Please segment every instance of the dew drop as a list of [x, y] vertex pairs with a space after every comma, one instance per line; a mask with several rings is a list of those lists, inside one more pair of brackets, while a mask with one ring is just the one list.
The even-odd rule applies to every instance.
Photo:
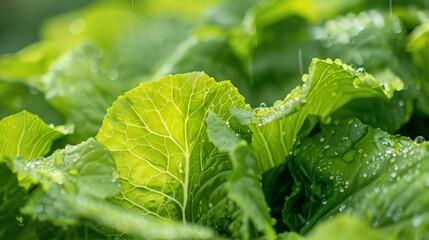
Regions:
[[324, 118], [320, 121], [324, 124], [328, 124], [331, 123], [332, 119], [332, 118], [333, 117], [329, 116]]
[[183, 166], [182, 162], [179, 162], [179, 172], [181, 173], [185, 172], [183, 170]]
[[359, 73], [365, 73], [365, 69], [361, 67], [357, 69], [356, 72]]
[[84, 19], [80, 18], [78, 18], [71, 23], [69, 28], [69, 32], [74, 35], [78, 35], [82, 33], [84, 30], [86, 26], [86, 23]]
[[274, 108], [278, 110], [284, 105], [284, 102], [281, 100], [277, 100], [273, 105]]
[[335, 59], [334, 63], [340, 66], [342, 65], [342, 60], [340, 59]]
[[352, 150], [348, 152], [343, 156], [342, 160], [347, 163], [351, 163], [355, 158], [357, 154], [356, 150]]
[[416, 144], [420, 144], [426, 141], [424, 137], [422, 136], [418, 136], [414, 139], [414, 143]]
[[303, 74], [301, 78], [303, 82], [307, 82], [309, 77], [309, 75], [307, 74]]
[[417, 215], [413, 217], [412, 220], [412, 225], [414, 228], [418, 228], [422, 223], [424, 219], [422, 215]]
[[78, 175], [79, 171], [76, 169], [71, 169], [67, 172], [71, 175], [74, 176]]
[[113, 81], [117, 79], [119, 75], [118, 71], [116, 70], [110, 70], [108, 73], [108, 78]]
[[23, 226], [24, 224], [23, 223], [24, 221], [23, 216], [19, 215], [16, 216], [17, 223], [18, 221], [19, 226]]
[[30, 89], [30, 94], [35, 95], [39, 92], [36, 88], [32, 87]]
[[363, 80], [357, 77], [355, 79], [354, 77], [353, 83], [354, 87], [358, 87], [359, 84], [360, 86], [363, 82]]
[[267, 107], [266, 103], [262, 102], [260, 104], [260, 108], [266, 108]]

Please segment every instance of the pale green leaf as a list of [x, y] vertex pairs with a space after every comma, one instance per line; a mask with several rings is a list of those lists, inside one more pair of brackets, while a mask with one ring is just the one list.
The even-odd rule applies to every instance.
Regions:
[[[68, 146], [64, 149], [58, 150], [51, 157], [33, 159], [28, 162], [18, 159], [15, 164], [18, 173], [29, 178], [41, 187], [35, 189], [26, 205], [22, 210], [23, 214], [28, 214], [43, 222], [48, 221], [55, 225], [62, 226], [70, 226], [75, 232], [75, 237], [79, 236], [87, 238], [90, 233], [93, 239], [101, 237], [91, 230], [84, 230], [88, 226], [108, 236], [117, 236], [125, 234], [130, 236], [148, 239], [181, 239], [185, 238], [200, 239], [211, 239], [215, 236], [212, 231], [198, 226], [176, 224], [145, 217], [110, 203], [105, 199], [118, 193], [120, 186], [117, 180], [118, 175], [115, 169], [115, 162], [109, 151], [101, 144], [94, 139], [90, 139], [76, 146]], [[71, 233], [63, 232], [65, 237]]]
[[71, 132], [73, 130], [69, 127], [57, 127], [49, 126], [38, 117], [26, 111], [22, 111], [22, 112], [6, 117], [0, 121], [0, 160], [6, 160], [10, 165], [16, 157], [22, 157], [28, 160], [37, 157], [44, 156], [49, 151], [53, 141]]
[[205, 222], [212, 225], [226, 224], [217, 228], [228, 228], [227, 221], [217, 221], [225, 215], [226, 193], [220, 185], [224, 183], [230, 169], [230, 164], [221, 160], [216, 154], [216, 148], [208, 141], [205, 122], [208, 112], [212, 111], [220, 116], [224, 120], [230, 120], [229, 108], [234, 107], [244, 106], [244, 99], [228, 81], [218, 82], [201, 72], [166, 76], [158, 81], [145, 83], [121, 96], [108, 111], [97, 139], [113, 152], [119, 171], [122, 185], [121, 193], [117, 198], [117, 203], [126, 208], [131, 208], [136, 211], [170, 221], [195, 222]]
[[[119, 191], [119, 185], [116, 179], [118, 177], [115, 168], [115, 164], [112, 156], [106, 148], [98, 142], [92, 138], [76, 146], [68, 145], [63, 149], [55, 151], [52, 155], [46, 158], [35, 158], [28, 161], [18, 158], [15, 163], [16, 171], [22, 176], [31, 179], [34, 184], [41, 185], [43, 191], [50, 192], [50, 189], [59, 186], [67, 193], [72, 194], [83, 194], [102, 199], [112, 196]], [[53, 192], [57, 193], [56, 188]]]

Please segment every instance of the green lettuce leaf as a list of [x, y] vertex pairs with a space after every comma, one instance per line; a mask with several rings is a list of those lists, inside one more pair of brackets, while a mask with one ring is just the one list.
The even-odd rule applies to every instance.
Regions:
[[0, 220], [2, 228], [0, 232], [0, 238], [15, 239], [15, 238], [22, 239], [31, 238], [35, 236], [32, 226], [32, 221], [26, 216], [21, 215], [20, 209], [24, 206], [29, 194], [24, 188], [29, 188], [31, 184], [20, 177], [19, 182], [15, 172], [15, 163], [17, 158], [24, 162], [36, 157], [40, 157], [46, 154], [50, 151], [52, 143], [57, 139], [73, 131], [71, 127], [46, 125], [40, 118], [26, 111], [25, 111], [6, 117], [0, 121], [0, 135], [4, 137], [0, 141], [0, 179], [3, 187], [0, 190]]
[[[236, 108], [232, 110], [233, 115], [243, 124], [248, 125], [253, 132], [251, 146], [257, 158], [263, 172], [284, 162], [285, 157], [289, 155], [301, 135], [305, 135], [310, 132], [315, 123], [310, 117], [318, 116], [324, 123], [332, 120], [331, 114], [352, 100], [366, 98], [379, 98], [387, 102], [396, 90], [401, 90], [403, 86], [401, 82], [393, 84], [388, 83], [384, 84], [376, 80], [370, 75], [358, 69], [357, 70], [343, 63], [338, 59], [334, 61], [330, 59], [326, 60], [314, 59], [309, 68], [309, 75], [303, 75], [303, 84], [294, 89], [284, 100], [276, 101], [272, 107], [266, 107], [264, 103], [258, 108], [250, 110]], [[365, 107], [367, 115], [377, 110], [369, 105]]]
[[35, 88], [22, 83], [14, 82], [8, 82], [0, 80], [0, 119], [10, 115], [18, 113], [24, 109], [37, 115], [46, 122], [56, 124], [62, 124], [64, 120], [61, 114], [54, 109], [46, 100], [44, 95], [42, 92]]
[[[80, 144], [73, 146], [69, 145], [64, 149], [59, 150], [49, 157], [33, 159], [27, 162], [22, 159], [16, 159], [15, 166], [19, 174], [29, 179], [37, 185], [26, 204], [21, 211], [36, 218], [43, 223], [49, 222], [57, 226], [70, 227], [69, 231], [63, 231], [64, 237], [75, 234], [74, 238], [80, 236], [85, 239], [102, 238], [101, 236], [117, 236], [125, 234], [131, 236], [149, 239], [159, 238], [178, 239], [188, 238], [203, 239], [213, 238], [213, 233], [209, 230], [192, 225], [186, 226], [143, 217], [135, 213], [119, 207], [107, 201], [108, 198], [113, 196], [119, 192], [120, 187], [113, 157], [105, 147], [94, 139], [90, 139]], [[42, 236], [49, 236], [49, 232], [41, 232]], [[52, 227], [47, 225], [47, 230]]]
[[21, 112], [4, 118], [0, 121], [0, 135], [3, 137], [0, 140], [0, 161], [5, 161], [12, 166], [12, 161], [17, 157], [22, 157], [27, 160], [37, 157], [43, 156], [48, 153], [54, 140], [72, 132], [72, 128], [61, 126], [56, 127], [46, 124], [38, 117], [26, 111]]
[[[312, 37], [319, 45], [321, 49], [318, 56], [323, 57], [339, 58], [348, 63], [358, 66], [375, 76], [377, 80], [385, 84], [404, 84], [403, 90], [395, 94], [389, 102], [381, 101], [376, 99], [364, 100], [357, 100], [351, 101], [345, 108], [354, 111], [354, 116], [373, 126], [379, 127], [389, 132], [395, 132], [408, 121], [413, 111], [414, 100], [417, 96], [416, 80], [415, 73], [416, 67], [412, 64], [412, 60], [409, 55], [403, 51], [403, 47], [405, 39], [406, 30], [396, 16], [391, 16], [387, 11], [377, 10], [368, 10], [355, 14], [349, 14], [332, 19], [323, 24], [311, 27], [310, 29]], [[364, 106], [368, 104], [377, 105], [379, 110], [370, 115], [364, 115], [359, 106]], [[387, 115], [392, 116], [387, 119], [383, 116]]]
[[50, 63], [56, 59], [61, 52], [63, 45], [57, 42], [51, 42], [47, 41], [34, 44], [27, 47], [14, 54], [4, 55], [0, 57], [0, 79], [5, 81], [22, 82], [34, 87], [38, 88], [42, 87], [38, 78], [37, 77], [45, 73], [49, 70]]
[[[21, 158], [15, 159], [15, 167], [21, 182], [30, 182], [32, 186], [30, 191], [25, 195], [28, 200], [22, 204], [20, 213], [24, 217], [32, 216], [33, 221], [23, 221], [28, 234], [33, 234], [33, 238], [42, 239], [106, 239], [106, 235], [98, 233], [94, 228], [95, 224], [84, 219], [80, 216], [75, 208], [77, 199], [76, 195], [82, 196], [88, 193], [103, 198], [117, 193], [119, 187], [116, 179], [111, 177], [114, 167], [114, 163], [109, 153], [105, 150], [103, 146], [91, 138], [89, 141], [78, 146], [69, 146], [64, 149], [56, 151], [54, 154], [46, 158], [34, 158], [28, 161]], [[107, 165], [99, 162], [107, 163]], [[108, 165], [110, 161], [110, 168]]]
[[48, 73], [42, 77], [47, 101], [63, 114], [67, 123], [72, 124], [76, 126], [73, 142], [79, 142], [88, 138], [96, 135], [101, 125], [106, 110], [119, 95], [128, 88], [126, 83], [115, 81], [117, 77], [116, 74], [112, 75], [113, 70], [109, 68], [106, 58], [102, 58], [103, 50], [90, 43], [84, 43], [64, 54], [52, 64]]
[[15, 163], [15, 167], [22, 178], [29, 178], [33, 184], [41, 185], [35, 192], [23, 210], [24, 213], [31, 214], [38, 217], [42, 221], [48, 219], [54, 221], [59, 224], [64, 223], [74, 223], [76, 219], [75, 215], [67, 216], [72, 213], [64, 202], [68, 195], [76, 196], [83, 195], [87, 195], [97, 199], [105, 199], [116, 194], [119, 190], [119, 184], [117, 180], [117, 173], [115, 170], [115, 165], [112, 155], [99, 143], [95, 139], [90, 139], [76, 146], [70, 145], [63, 149], [57, 151], [47, 158], [36, 158], [26, 161], [21, 158], [16, 159]]
[[299, 192], [286, 202], [284, 212], [284, 221], [292, 228], [304, 233], [308, 232], [319, 222], [339, 213], [343, 213], [360, 218], [372, 226], [380, 229], [387, 234], [395, 234], [402, 238], [426, 238], [429, 224], [427, 213], [428, 198], [425, 190], [428, 186], [427, 175], [428, 144], [420, 137], [413, 141], [408, 138], [390, 135], [378, 129], [374, 129], [355, 119], [352, 119], [322, 127], [322, 132], [312, 137], [305, 139], [297, 150], [296, 155], [290, 162], [290, 170], [301, 186]]
[[117, 235], [113, 236], [107, 235], [99, 231], [93, 230], [95, 229], [89, 226], [92, 224], [87, 221], [80, 222], [87, 225], [70, 225], [64, 226], [66, 225], [60, 226], [54, 225], [49, 222], [42, 222], [34, 221], [33, 224], [34, 224], [33, 228], [36, 236], [30, 239], [40, 239], [40, 240], [44, 239], [57, 240], [61, 239], [68, 240], [78, 240], [76, 239], [85, 240], [109, 240], [118, 239]]
[[294, 232], [287, 232], [280, 235], [278, 239], [281, 240], [316, 240], [320, 239], [329, 240], [342, 240], [346, 239], [351, 240], [356, 240], [365, 239], [372, 240], [397, 239], [395, 234], [387, 235], [378, 230], [371, 228], [368, 224], [361, 220], [357, 218], [344, 215], [339, 215], [331, 219], [326, 221], [315, 227], [308, 235], [302, 236]]
[[429, 101], [429, 71], [427, 67], [427, 63], [429, 60], [428, 54], [429, 48], [429, 20], [427, 20], [416, 27], [410, 35], [407, 44], [407, 50], [412, 52], [413, 59], [413, 63], [418, 67], [418, 71], [415, 77], [419, 80], [418, 82], [421, 89], [419, 96], [417, 100], [417, 108], [428, 117], [429, 111], [428, 105]]
[[214, 145], [208, 141], [205, 122], [209, 111], [216, 113], [225, 121], [229, 121], [232, 126], [236, 126], [230, 116], [229, 108], [244, 106], [244, 99], [229, 82], [217, 82], [203, 73], [197, 72], [188, 74], [170, 75], [158, 81], [145, 83], [121, 96], [108, 111], [97, 139], [113, 152], [120, 175], [122, 185], [121, 192], [116, 198], [116, 203], [121, 206], [148, 215], [169, 221], [196, 222], [215, 227], [218, 231], [226, 233], [238, 230], [230, 227], [227, 212], [234, 213], [237, 208], [227, 197], [224, 184], [231, 170], [231, 163], [226, 156], [219, 155]]
[[[243, 211], [254, 224], [257, 230], [265, 233], [264, 237], [268, 239], [275, 239], [275, 232], [272, 226], [272, 222], [268, 206], [265, 201], [265, 198], [260, 184], [261, 172], [255, 159], [252, 155], [250, 148], [245, 140], [241, 139], [234, 131], [230, 130], [226, 124], [218, 117], [214, 113], [210, 112], [207, 119], [207, 129], [209, 140], [218, 148], [221, 153], [228, 153], [233, 165], [231, 174], [226, 184], [226, 188], [228, 192], [228, 197], [234, 201]], [[242, 238], [248, 238], [251, 231], [247, 220], [240, 228]]]
[[18, 181], [15, 175], [9, 168], [6, 164], [0, 162], [0, 181], [1, 185], [0, 190], [0, 239], [15, 239], [20, 232], [24, 229], [24, 220], [22, 215], [20, 214], [19, 209], [24, 205], [26, 198], [26, 192], [23, 188], [19, 186]]

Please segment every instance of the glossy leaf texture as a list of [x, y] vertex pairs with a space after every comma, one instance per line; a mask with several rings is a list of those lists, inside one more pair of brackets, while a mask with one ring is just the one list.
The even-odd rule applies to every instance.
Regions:
[[[119, 192], [120, 187], [113, 157], [107, 149], [94, 139], [90, 139], [76, 146], [68, 146], [64, 149], [59, 150], [49, 157], [33, 159], [27, 162], [22, 159], [16, 159], [15, 166], [21, 178], [28, 179], [36, 186], [31, 194], [29, 199], [21, 211], [22, 213], [36, 218], [40, 222], [35, 222], [35, 228], [39, 237], [53, 237], [51, 232], [57, 226], [70, 227], [69, 231], [63, 231], [63, 237], [69, 239], [81, 238], [86, 239], [97, 239], [109, 237], [118, 237], [123, 234], [126, 239], [138, 237], [148, 239], [157, 238], [182, 239], [186, 237], [201, 239], [208, 239], [214, 236], [210, 230], [198, 227], [179, 225], [146, 218], [110, 203], [107, 198], [111, 197]], [[36, 230], [44, 225], [44, 231]]]
[[[100, 127], [106, 110], [121, 92], [128, 89], [126, 83], [116, 81], [118, 77], [115, 73], [109, 66], [106, 58], [102, 58], [104, 50], [95, 46], [94, 44], [84, 42], [77, 47], [63, 54], [52, 64], [48, 73], [42, 76], [41, 80], [44, 86], [46, 99], [50, 103], [60, 112], [63, 114], [67, 123], [75, 125], [74, 142], [79, 142], [95, 136]], [[86, 100], [91, 98], [91, 101]]]
[[[323, 123], [332, 121], [331, 114], [340, 110], [342, 106], [355, 99], [378, 98], [387, 102], [393, 95], [396, 90], [401, 90], [404, 85], [400, 84], [381, 83], [369, 74], [349, 66], [338, 59], [334, 61], [330, 59], [324, 60], [314, 59], [309, 68], [309, 74], [302, 77], [303, 83], [288, 94], [284, 100], [276, 101], [271, 108], [264, 104], [260, 107], [252, 110], [240, 109], [233, 109], [232, 112], [239, 122], [249, 126], [253, 133], [251, 147], [255, 154], [263, 171], [280, 165], [291, 152], [301, 136], [308, 134], [315, 124], [311, 117], [319, 117]], [[368, 115], [375, 111], [371, 105], [362, 106]]]
[[[333, 58], [339, 58], [343, 61], [355, 66], [360, 67], [362, 71], [366, 71], [370, 73], [380, 82], [391, 85], [399, 84], [403, 85], [403, 89], [395, 94], [389, 102], [381, 101], [378, 99], [362, 99], [351, 101], [346, 107], [354, 112], [354, 116], [360, 119], [367, 124], [377, 127], [389, 132], [395, 132], [408, 121], [414, 109], [413, 103], [417, 97], [417, 82], [415, 76], [416, 67], [412, 64], [410, 55], [400, 50], [406, 37], [406, 29], [401, 23], [398, 17], [390, 15], [387, 11], [377, 10], [368, 10], [353, 14], [348, 14], [344, 16], [339, 16], [324, 23], [310, 28], [311, 37], [319, 46], [320, 52], [320, 56], [325, 56]], [[362, 107], [369, 104], [376, 105], [379, 110], [368, 115]], [[387, 115], [391, 116], [387, 119], [383, 117]]]
[[19, 211], [19, 210], [25, 203], [27, 197], [24, 188], [20, 187], [17, 180], [16, 176], [5, 163], [0, 163], [0, 184], [1, 182], [0, 191], [0, 226], [2, 226], [0, 230], [0, 239], [15, 239], [24, 228], [23, 221], [24, 223], [24, 218]]
[[55, 140], [63, 136], [72, 132], [72, 128], [68, 127], [60, 126], [57, 127], [49, 126], [38, 117], [27, 111], [22, 111], [22, 112], [3, 118], [0, 122], [0, 136], [3, 136], [0, 140], [0, 161], [6, 161], [11, 167], [13, 160], [17, 157], [22, 157], [27, 160], [37, 157], [43, 156], [48, 153], [53, 142]]
[[251, 221], [258, 231], [265, 233], [264, 237], [268, 239], [275, 239], [276, 234], [272, 226], [273, 224], [270, 214], [261, 186], [261, 170], [258, 165], [256, 160], [253, 156], [249, 146], [246, 141], [242, 139], [232, 130], [218, 117], [214, 113], [210, 112], [207, 119], [207, 129], [209, 140], [218, 148], [220, 153], [227, 153], [232, 163], [232, 168], [230, 176], [227, 181], [226, 186], [228, 197], [234, 201], [243, 212], [244, 217], [250, 220], [245, 220], [241, 226], [237, 226], [242, 233], [240, 234], [242, 238], [249, 238], [252, 231], [249, 221]]
[[97, 199], [105, 199], [116, 194], [119, 190], [119, 186], [115, 169], [115, 164], [111, 155], [102, 145], [93, 139], [90, 139], [76, 146], [68, 146], [64, 149], [58, 150], [50, 156], [46, 158], [35, 158], [25, 162], [22, 158], [15, 159], [15, 167], [21, 179], [29, 179], [32, 183], [40, 186], [25, 207], [22, 212], [36, 216], [42, 221], [47, 220], [55, 221], [56, 224], [67, 223], [75, 223], [77, 220], [75, 214], [64, 202], [67, 197], [72, 196], [90, 196]]
[[143, 83], [138, 87], [126, 93], [118, 99], [108, 111], [97, 139], [113, 153], [120, 175], [122, 185], [121, 192], [116, 198], [116, 203], [125, 208], [131, 208], [135, 211], [168, 221], [197, 222], [212, 226], [221, 231], [230, 232], [228, 218], [236, 209], [231, 201], [227, 199], [224, 184], [229, 175], [232, 163], [218, 154], [215, 147], [208, 140], [205, 121], [210, 110], [232, 125], [237, 125], [230, 117], [229, 108], [244, 106], [244, 99], [230, 82], [217, 82], [200, 71], [186, 74], [170, 75], [154, 82]]
[[305, 233], [311, 230], [316, 223], [340, 213], [354, 216], [362, 219], [373, 227], [378, 228], [386, 234], [394, 234], [402, 238], [426, 238], [429, 224], [427, 216], [427, 194], [425, 194], [427, 187], [427, 157], [429, 153], [427, 143], [420, 137], [413, 141], [408, 138], [390, 135], [385, 132], [365, 125], [355, 118], [323, 127], [320, 133], [303, 141], [290, 162], [290, 170], [298, 182], [298, 191], [287, 199], [284, 211], [284, 221], [293, 229]]
[[427, 63], [429, 60], [428, 52], [429, 50], [429, 19], [427, 15], [425, 19], [422, 17], [425, 21], [418, 25], [409, 36], [409, 40], [407, 43], [407, 50], [412, 52], [413, 61], [418, 68], [418, 73], [414, 76], [417, 78], [422, 91], [421, 91], [418, 99], [417, 100], [417, 108], [421, 111], [426, 115], [429, 115], [428, 103], [429, 103], [428, 95], [429, 91], [429, 72], [427, 67]]

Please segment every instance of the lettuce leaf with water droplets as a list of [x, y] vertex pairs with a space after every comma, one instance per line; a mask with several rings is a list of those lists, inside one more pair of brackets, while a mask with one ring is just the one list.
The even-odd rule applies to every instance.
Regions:
[[116, 198], [116, 203], [125, 208], [129, 208], [140, 213], [169, 221], [202, 223], [216, 228], [219, 232], [230, 233], [237, 230], [230, 226], [230, 217], [241, 219], [240, 214], [234, 216], [237, 206], [227, 197], [224, 185], [231, 172], [231, 163], [229, 159], [218, 152], [214, 145], [208, 141], [206, 130], [206, 119], [210, 110], [216, 113], [222, 120], [227, 121], [233, 126], [237, 126], [229, 112], [229, 108], [244, 106], [244, 99], [228, 81], [218, 82], [201, 72], [184, 74], [169, 75], [155, 82], [143, 83], [119, 98], [108, 111], [97, 138], [102, 143], [113, 153], [120, 175], [122, 185], [121, 192]]
[[0, 161], [5, 161], [12, 167], [12, 163], [16, 157], [22, 157], [27, 160], [37, 157], [43, 156], [48, 153], [53, 142], [55, 140], [63, 136], [72, 132], [72, 128], [62, 126], [54, 127], [49, 126], [38, 117], [26, 111], [21, 112], [4, 118], [0, 121], [0, 136], [3, 136], [0, 140]]
[[[417, 97], [417, 82], [414, 76], [416, 69], [409, 55], [402, 50], [404, 42], [406, 38], [406, 29], [396, 16], [391, 16], [387, 11], [379, 10], [367, 10], [354, 14], [348, 14], [344, 16], [339, 16], [324, 23], [310, 28], [311, 33], [311, 37], [319, 46], [320, 50], [319, 57], [324, 57], [339, 58], [343, 61], [355, 66], [359, 66], [362, 70], [370, 73], [379, 81], [387, 85], [392, 85], [399, 84], [404, 86], [400, 91], [396, 92], [390, 101], [386, 102], [379, 99], [361, 99], [353, 100], [344, 107], [354, 112], [353, 116], [360, 119], [365, 123], [392, 133], [396, 131], [408, 121], [414, 110], [414, 102]], [[369, 114], [360, 106], [366, 106], [370, 104], [376, 106], [378, 110]], [[390, 118], [384, 118], [387, 114]]]
[[299, 183], [299, 192], [287, 199], [284, 210], [284, 222], [293, 229], [305, 233], [309, 231], [320, 222], [340, 213], [354, 216], [362, 219], [373, 227], [378, 228], [387, 234], [393, 233], [402, 238], [427, 238], [427, 230], [429, 226], [427, 206], [428, 202], [427, 188], [428, 184], [428, 166], [429, 146], [421, 137], [413, 141], [409, 138], [391, 135], [363, 124], [358, 119], [351, 119], [321, 127], [322, 131], [314, 136], [305, 139], [297, 149], [294, 156], [290, 162], [290, 170]]
[[257, 230], [264, 233], [264, 237], [268, 239], [275, 239], [275, 232], [272, 226], [272, 222], [268, 206], [265, 201], [260, 181], [262, 173], [246, 141], [240, 138], [235, 132], [228, 128], [226, 124], [218, 117], [214, 113], [210, 112], [207, 119], [207, 130], [210, 141], [218, 148], [221, 153], [227, 153], [229, 156], [233, 165], [231, 173], [226, 184], [228, 195], [239, 207], [243, 212], [244, 218], [250, 218], [245, 220], [240, 228], [242, 238], [249, 238], [251, 230], [249, 222], [250, 219]]
[[41, 220], [51, 220], [58, 224], [65, 223], [76, 223], [77, 220], [74, 211], [69, 211], [70, 207], [63, 203], [65, 199], [71, 196], [77, 196], [81, 195], [90, 196], [97, 199], [105, 199], [116, 194], [119, 190], [119, 186], [115, 169], [115, 165], [112, 155], [99, 143], [94, 138], [75, 146], [70, 145], [63, 149], [57, 151], [47, 158], [36, 158], [26, 161], [22, 158], [16, 158], [14, 165], [21, 179], [29, 179], [35, 185], [39, 185], [22, 212], [36, 216]]
[[[29, 179], [37, 186], [33, 189], [29, 199], [22, 209], [22, 213], [32, 216], [42, 223], [48, 222], [60, 226], [71, 226], [76, 235], [86, 239], [98, 237], [99, 238], [103, 235], [118, 236], [127, 233], [129, 237], [181, 239], [185, 237], [209, 239], [215, 235], [209, 230], [199, 227], [179, 225], [147, 218], [121, 208], [107, 201], [107, 199], [118, 193], [120, 188], [114, 160], [109, 151], [101, 144], [92, 138], [80, 144], [67, 147], [57, 151], [52, 155], [46, 158], [36, 158], [27, 162], [18, 158], [14, 164], [20, 177]], [[64, 231], [65, 236], [70, 233]], [[142, 227], [148, 228], [144, 231]]]
[[69, 142], [79, 142], [88, 138], [96, 135], [101, 125], [106, 110], [121, 92], [129, 88], [126, 82], [117, 82], [116, 78], [112, 78], [109, 66], [106, 58], [102, 58], [103, 50], [90, 43], [85, 42], [60, 56], [58, 60], [53, 63], [48, 73], [41, 78], [44, 85], [46, 99], [51, 104], [60, 112], [64, 115], [67, 123], [75, 125], [75, 133], [73, 136], [74, 140]]
[[[255, 154], [263, 171], [279, 165], [285, 161], [285, 157], [289, 155], [301, 136], [309, 133], [316, 122], [310, 120], [315, 116], [321, 118], [322, 122], [328, 122], [332, 120], [331, 114], [338, 110], [343, 106], [354, 99], [377, 98], [387, 102], [393, 95], [395, 91], [402, 89], [403, 85], [399, 84], [381, 83], [367, 73], [351, 67], [343, 63], [338, 59], [334, 61], [314, 59], [309, 68], [309, 75], [304, 75], [302, 79], [304, 83], [291, 91], [284, 100], [277, 101], [270, 107], [263, 106], [252, 110], [233, 108], [232, 113], [241, 123], [249, 126], [253, 133], [251, 147]], [[369, 116], [375, 110], [371, 105], [361, 106]]]

